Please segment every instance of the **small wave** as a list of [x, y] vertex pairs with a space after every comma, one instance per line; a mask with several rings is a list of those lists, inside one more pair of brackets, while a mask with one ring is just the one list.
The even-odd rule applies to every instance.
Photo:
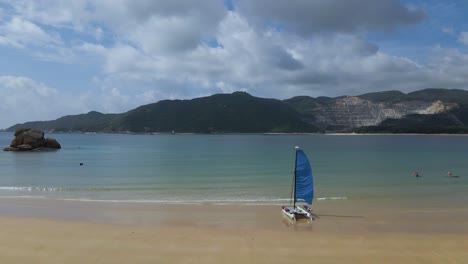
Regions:
[[42, 199], [47, 197], [44, 196], [29, 196], [23, 195], [20, 195], [16, 196], [0, 196], [0, 199]]
[[48, 187], [20, 187], [4, 186], [0, 186], [0, 190], [13, 191], [36, 191], [49, 192], [53, 192], [62, 191], [62, 188]]
[[182, 204], [207, 204], [205, 203], [213, 204], [217, 204], [221, 205], [223, 204], [244, 203], [248, 204], [277, 205], [282, 202], [289, 201], [289, 199], [183, 199], [179, 200], [161, 199], [106, 199], [79, 198], [63, 198], [62, 200], [69, 201], [92, 202], [118, 203], [147, 203]]
[[318, 201], [329, 200], [346, 200], [349, 198], [347, 197], [319, 197], [315, 199]]
[[[71, 201], [96, 202], [119, 203], [162, 203], [185, 204], [228, 204], [239, 203], [253, 205], [259, 204], [260, 205], [279, 205], [284, 203], [291, 202], [290, 198], [257, 197], [231, 198], [228, 197], [219, 199], [199, 199], [199, 197], [167, 197], [167, 199], [96, 199], [87, 197], [67, 198], [61, 198], [55, 197], [55, 199]], [[142, 191], [138, 188], [70, 188], [54, 187], [38, 187], [16, 186], [0, 186], [0, 191], [32, 192], [65, 192], [63, 193], [71, 192], [75, 193], [80, 192], [111, 191], [134, 190]], [[349, 197], [317, 197], [316, 201], [333, 200], [347, 200]], [[143, 190], [147, 190], [144, 187]], [[76, 197], [77, 195], [72, 195]]]
[[281, 205], [280, 201], [289, 199], [273, 199], [270, 201], [252, 199], [248, 199], [242, 200], [243, 199], [221, 200], [185, 200], [145, 199], [128, 199], [124, 200], [120, 199], [102, 199], [80, 198], [63, 198], [39, 196], [15, 195], [13, 196], [0, 196], [0, 199], [45, 199], [63, 201], [79, 202], [102, 203], [125, 203], [134, 204], [138, 203], [157, 204], [163, 204], [196, 205], [210, 204], [213, 205], [227, 205], [240, 204], [248, 206], [256, 206], [277, 205]]

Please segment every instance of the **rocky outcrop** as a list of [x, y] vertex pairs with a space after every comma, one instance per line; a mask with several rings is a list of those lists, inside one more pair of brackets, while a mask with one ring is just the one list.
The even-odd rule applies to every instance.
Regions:
[[15, 136], [10, 145], [10, 146], [4, 148], [4, 151], [44, 151], [60, 149], [61, 145], [55, 139], [51, 138], [44, 138], [44, 132], [42, 131], [32, 129], [28, 128], [18, 128], [15, 132], [14, 136]]
[[45, 147], [50, 148], [56, 149], [60, 149], [61, 147], [61, 146], [56, 139], [48, 137], [48, 138], [45, 139]]

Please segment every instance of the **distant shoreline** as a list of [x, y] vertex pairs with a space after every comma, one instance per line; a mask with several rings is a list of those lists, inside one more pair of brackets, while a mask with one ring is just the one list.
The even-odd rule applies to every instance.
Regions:
[[457, 134], [439, 133], [433, 134], [413, 133], [328, 133], [323, 135], [338, 136], [468, 136], [468, 134]]
[[[422, 133], [342, 133], [338, 132], [326, 133], [319, 133], [297, 132], [285, 133], [269, 132], [260, 132], [244, 133], [240, 132], [214, 133], [207, 133], [185, 132], [181, 133], [161, 132], [144, 133], [134, 132], [82, 132], [78, 131], [66, 132], [62, 132], [52, 131], [54, 132], [45, 131], [45, 133], [50, 134], [79, 134], [92, 135], [96, 134], [103, 135], [165, 135], [274, 135], [272, 136], [279, 135], [313, 135], [336, 136], [468, 136], [468, 134], [450, 133], [433, 133], [435, 134], [427, 133], [428, 134]], [[0, 133], [15, 133], [10, 131], [2, 130]]]

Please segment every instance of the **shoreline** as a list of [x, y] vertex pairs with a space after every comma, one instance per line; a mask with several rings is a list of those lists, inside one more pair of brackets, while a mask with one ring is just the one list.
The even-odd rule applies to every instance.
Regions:
[[[462, 137], [464, 136], [468, 136], [468, 133], [358, 133], [348, 132], [342, 133], [338, 132], [322, 133], [316, 132], [312, 133], [306, 132], [295, 132], [287, 133], [289, 132], [281, 133], [272, 132], [246, 133], [204, 133], [188, 132], [184, 133], [158, 132], [147, 133], [129, 132], [86, 132], [72, 131], [74, 132], [57, 132], [45, 131], [45, 133], [50, 134], [54, 134], [59, 135], [63, 134], [80, 135], [149, 135], [147, 136], [156, 135], [180, 135], [188, 135], [219, 136], [226, 135], [270, 135], [274, 136], [289, 135], [307, 135], [312, 136], [316, 135], [325, 136], [458, 136]], [[12, 131], [0, 131], [0, 133], [15, 133]]]
[[445, 133], [447, 134], [441, 133], [430, 134], [416, 133], [329, 133], [323, 135], [336, 136], [468, 136], [468, 134], [459, 134], [453, 133], [455, 134]]
[[[46, 198], [8, 198], [0, 197], [0, 217], [43, 219], [58, 221], [109, 224], [140, 225], [208, 227], [214, 227], [222, 229], [238, 229], [287, 230], [290, 225], [281, 215], [281, 205], [263, 204], [228, 203], [159, 203], [117, 202], [62, 200]], [[396, 232], [406, 232], [418, 234], [451, 234], [464, 233], [468, 235], [468, 211], [463, 200], [453, 199], [427, 203], [424, 199], [388, 200], [334, 200], [316, 201], [313, 205], [314, 213], [321, 217], [310, 225], [316, 232], [353, 234], [362, 232], [367, 233], [380, 234]]]

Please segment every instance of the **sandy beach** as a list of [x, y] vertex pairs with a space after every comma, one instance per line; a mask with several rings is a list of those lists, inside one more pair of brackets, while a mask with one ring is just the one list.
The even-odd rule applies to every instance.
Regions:
[[315, 211], [321, 218], [311, 223], [303, 222], [292, 225], [281, 215], [279, 207], [275, 205], [217, 204], [176, 204], [110, 203], [66, 201], [39, 199], [25, 199], [1, 198], [0, 203], [0, 221], [1, 229], [0, 263], [292, 263], [312, 260], [317, 263], [465, 263], [468, 258], [468, 211], [461, 202], [444, 208], [434, 205], [411, 203], [404, 206], [395, 203], [355, 202], [350, 205], [349, 201], [329, 201], [317, 202]]

